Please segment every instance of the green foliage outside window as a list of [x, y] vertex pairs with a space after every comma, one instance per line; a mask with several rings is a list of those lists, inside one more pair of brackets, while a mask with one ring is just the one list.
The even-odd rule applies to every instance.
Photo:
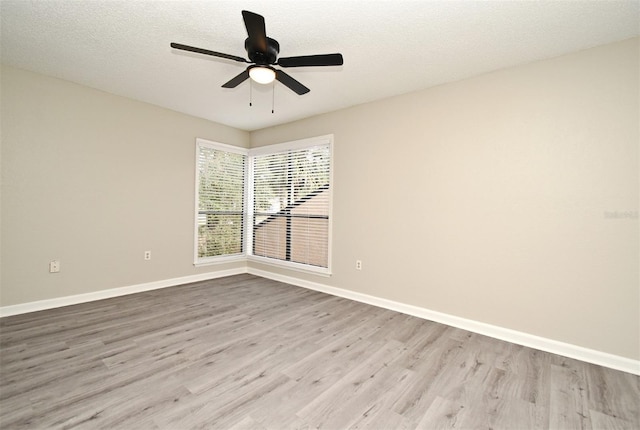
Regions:
[[241, 154], [232, 153], [201, 146], [199, 151], [198, 174], [199, 181], [198, 242], [198, 258], [226, 255], [243, 253], [243, 216], [245, 156]]

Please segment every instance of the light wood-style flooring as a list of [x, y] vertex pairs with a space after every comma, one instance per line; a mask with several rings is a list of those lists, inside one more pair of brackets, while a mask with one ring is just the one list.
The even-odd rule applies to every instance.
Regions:
[[231, 277], [0, 319], [0, 429], [312, 429], [640, 429], [640, 377], [508, 343], [407, 315], [249, 275]]

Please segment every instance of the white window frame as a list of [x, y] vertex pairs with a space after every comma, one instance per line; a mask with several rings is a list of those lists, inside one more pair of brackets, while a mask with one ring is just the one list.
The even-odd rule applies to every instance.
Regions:
[[[248, 149], [222, 143], [207, 140], [200, 138], [196, 138], [195, 164], [195, 181], [194, 224], [194, 266], [198, 267], [215, 264], [220, 264], [239, 261], [246, 261], [246, 236], [248, 220], [247, 215], [248, 193], [248, 173], [249, 169], [248, 160]], [[221, 151], [235, 153], [247, 156], [245, 163], [244, 185], [243, 208], [243, 242], [244, 252], [235, 254], [207, 257], [198, 257], [198, 246], [199, 198], [199, 174], [198, 170], [200, 147], [205, 147]]]
[[292, 150], [296, 150], [319, 146], [327, 145], [329, 149], [330, 163], [329, 170], [329, 181], [331, 191], [334, 186], [333, 179], [333, 135], [325, 135], [316, 137], [276, 144], [255, 148], [249, 149], [249, 178], [251, 191], [249, 198], [247, 209], [248, 213], [246, 244], [247, 257], [249, 261], [272, 266], [286, 268], [292, 270], [322, 275], [327, 276], [331, 276], [332, 258], [332, 252], [333, 192], [330, 193], [328, 213], [329, 217], [328, 221], [327, 264], [327, 268], [308, 265], [306, 264], [280, 260], [272, 258], [253, 255], [253, 227], [254, 223], [253, 210], [253, 167], [254, 157], [260, 155], [265, 155]]
[[331, 276], [332, 259], [333, 205], [333, 192], [330, 193], [328, 213], [327, 268], [253, 255], [253, 227], [254, 223], [253, 210], [254, 196], [253, 191], [253, 169], [255, 156], [271, 154], [291, 150], [296, 150], [325, 145], [329, 148], [330, 163], [329, 170], [329, 179], [330, 189], [334, 190], [333, 159], [333, 134], [320, 136], [248, 149], [243, 148], [199, 138], [196, 139], [195, 167], [198, 165], [198, 157], [200, 145], [223, 151], [231, 152], [246, 155], [247, 159], [244, 181], [244, 234], [243, 253], [230, 255], [200, 258], [198, 256], [198, 231], [199, 187], [198, 168], [195, 172], [194, 261], [194, 266], [201, 266], [226, 263], [239, 261], [252, 262], [303, 272], [326, 276]]

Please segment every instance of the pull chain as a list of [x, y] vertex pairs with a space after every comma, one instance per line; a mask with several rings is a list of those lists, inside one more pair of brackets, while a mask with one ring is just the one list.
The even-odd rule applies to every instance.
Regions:
[[272, 94], [272, 114], [274, 113], [275, 101], [275, 80], [273, 81]]
[[251, 108], [252, 104], [252, 86], [253, 86], [251, 81], [251, 79], [249, 84], [250, 86], [250, 96], [249, 105]]

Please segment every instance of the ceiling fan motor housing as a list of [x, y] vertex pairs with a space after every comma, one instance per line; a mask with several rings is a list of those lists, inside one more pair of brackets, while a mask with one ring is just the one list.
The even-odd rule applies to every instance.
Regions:
[[280, 47], [278, 42], [274, 39], [267, 37], [267, 48], [264, 52], [258, 47], [251, 43], [250, 37], [245, 40], [245, 48], [247, 52], [249, 58], [251, 62], [261, 65], [275, 64], [278, 55]]

